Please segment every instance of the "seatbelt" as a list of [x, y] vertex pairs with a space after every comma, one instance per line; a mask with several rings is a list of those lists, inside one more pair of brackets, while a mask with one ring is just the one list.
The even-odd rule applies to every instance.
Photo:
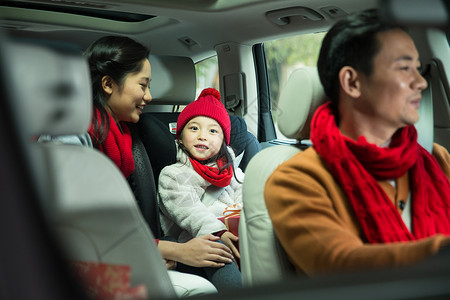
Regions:
[[218, 187], [212, 184], [210, 186], [206, 188], [205, 192], [202, 197], [201, 200], [201, 201], [204, 205], [208, 207], [212, 205], [218, 198], [222, 193], [224, 191], [225, 187]]

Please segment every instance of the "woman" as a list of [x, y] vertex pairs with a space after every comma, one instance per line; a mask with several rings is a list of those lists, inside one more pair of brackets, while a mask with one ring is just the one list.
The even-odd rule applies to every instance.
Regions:
[[93, 91], [93, 97], [94, 111], [91, 125], [89, 131], [94, 147], [98, 149], [112, 159], [126, 178], [134, 171], [134, 162], [132, 154], [132, 141], [130, 131], [125, 122], [137, 123], [144, 107], [152, 99], [149, 88], [151, 68], [148, 58], [149, 50], [140, 44], [128, 38], [108, 36], [100, 39], [95, 42], [86, 50], [85, 55], [89, 62]]

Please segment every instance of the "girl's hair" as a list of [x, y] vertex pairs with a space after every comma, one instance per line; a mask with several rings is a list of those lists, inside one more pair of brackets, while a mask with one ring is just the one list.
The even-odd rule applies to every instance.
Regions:
[[105, 140], [109, 132], [110, 124], [108, 113], [106, 109], [107, 103], [102, 86], [102, 77], [109, 76], [121, 87], [127, 75], [138, 71], [142, 68], [144, 60], [148, 58], [150, 53], [149, 49], [141, 44], [127, 37], [115, 36], [107, 36], [99, 39], [90, 45], [84, 54], [89, 63], [93, 95], [93, 105], [99, 112], [100, 116], [100, 120], [95, 110], [92, 117], [93, 131], [93, 143], [96, 148]]

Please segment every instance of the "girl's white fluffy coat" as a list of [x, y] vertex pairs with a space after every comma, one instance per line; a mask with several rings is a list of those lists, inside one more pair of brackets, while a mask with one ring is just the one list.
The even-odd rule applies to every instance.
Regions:
[[[201, 200], [205, 191], [211, 184], [200, 176], [193, 168], [186, 154], [180, 149], [177, 150], [177, 163], [165, 167], [160, 174], [158, 191], [159, 205], [162, 211], [161, 218], [161, 223], [162, 229], [165, 235], [177, 238], [179, 242], [184, 242], [190, 240], [191, 238], [221, 231], [226, 229], [225, 225], [217, 218], [222, 216], [225, 208], [236, 203], [242, 203], [242, 186], [233, 175], [229, 186], [225, 187], [216, 201], [208, 207], [203, 204]], [[244, 175], [240, 169], [235, 167], [236, 176], [242, 182]], [[235, 157], [232, 150], [229, 146], [228, 149], [234, 161]]]

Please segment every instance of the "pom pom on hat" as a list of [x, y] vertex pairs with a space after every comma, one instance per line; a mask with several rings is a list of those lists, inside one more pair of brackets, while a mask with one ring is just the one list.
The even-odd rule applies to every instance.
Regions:
[[176, 135], [178, 139], [181, 135], [181, 132], [186, 124], [193, 118], [198, 116], [202, 116], [209, 117], [217, 121], [221, 127], [223, 131], [224, 137], [227, 145], [229, 145], [231, 128], [230, 119], [228, 113], [226, 109], [220, 100], [220, 93], [216, 89], [212, 88], [207, 88], [202, 91], [198, 99], [186, 106], [180, 114], [177, 121], [177, 128]]
[[197, 100], [200, 98], [205, 97], [209, 95], [213, 96], [215, 98], [220, 101], [221, 97], [220, 96], [220, 92], [213, 88], [207, 88], [203, 90], [202, 91], [200, 94], [198, 99]]

